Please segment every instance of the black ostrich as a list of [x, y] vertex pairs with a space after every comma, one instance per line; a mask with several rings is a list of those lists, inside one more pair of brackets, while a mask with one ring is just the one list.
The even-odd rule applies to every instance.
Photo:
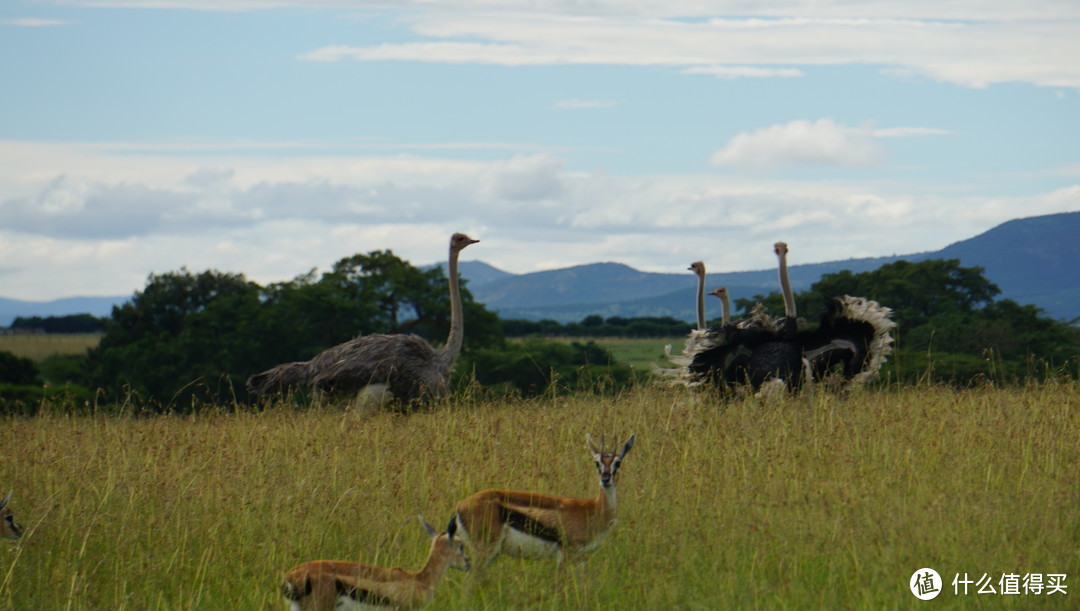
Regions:
[[687, 368], [687, 375], [693, 382], [714, 382], [723, 392], [748, 386], [754, 392], [759, 391], [768, 381], [775, 380], [794, 391], [801, 384], [803, 367], [802, 354], [798, 340], [798, 327], [794, 300], [788, 279], [786, 257], [788, 251], [786, 243], [779, 242], [773, 246], [779, 262], [779, 278], [785, 302], [785, 315], [777, 320], [769, 317], [760, 305], [756, 306], [749, 317], [733, 323], [729, 322], [704, 333], [712, 339], [708, 346], [692, 355]]
[[823, 378], [839, 366], [844, 383], [860, 384], [870, 379], [879, 369], [891, 351], [892, 338], [889, 332], [895, 325], [891, 320], [891, 310], [867, 299], [845, 296], [832, 298], [828, 303], [817, 330], [801, 331], [793, 294], [788, 277], [786, 243], [778, 242], [773, 247], [778, 259], [778, 274], [785, 306], [784, 316], [775, 319], [768, 316], [759, 303], [748, 318], [701, 331], [693, 353], [684, 355], [687, 362], [681, 378], [692, 386], [712, 382], [724, 393], [747, 390], [755, 393], [773, 384], [794, 392], [805, 382]]

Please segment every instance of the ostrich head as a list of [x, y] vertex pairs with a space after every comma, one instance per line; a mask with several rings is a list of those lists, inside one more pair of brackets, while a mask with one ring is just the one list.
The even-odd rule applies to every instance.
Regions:
[[722, 300], [727, 299], [728, 295], [726, 287], [719, 287], [710, 292], [709, 295], [716, 296]]
[[479, 240], [473, 239], [462, 233], [454, 233], [451, 239], [451, 250], [454, 252], [458, 252], [471, 244], [479, 242]]
[[691, 271], [696, 275], [700, 277], [705, 274], [705, 267], [703, 261], [694, 261], [687, 269]]
[[783, 256], [788, 254], [788, 245], [784, 242], [778, 242], [774, 244], [774, 250], [775, 254], [779, 256]]

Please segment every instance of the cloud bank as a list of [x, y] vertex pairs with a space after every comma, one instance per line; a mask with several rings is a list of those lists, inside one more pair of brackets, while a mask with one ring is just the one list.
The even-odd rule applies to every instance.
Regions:
[[[716, 271], [768, 268], [772, 263], [770, 245], [779, 238], [790, 242], [799, 263], [936, 249], [1015, 217], [1080, 209], [1080, 185], [1024, 197], [987, 197], [952, 188], [914, 193], [886, 184], [847, 182], [762, 181], [724, 175], [664, 175], [622, 176], [568, 171], [561, 158], [550, 153], [520, 154], [490, 161], [462, 161], [413, 156], [233, 158], [114, 154], [77, 144], [27, 144], [0, 141], [0, 160], [24, 150], [22, 165], [0, 171], [0, 192], [13, 194], [0, 202], [0, 257], [5, 263], [0, 283], [24, 288], [17, 298], [42, 299], [79, 294], [127, 294], [142, 287], [148, 274], [180, 268], [237, 270], [262, 283], [289, 279], [357, 252], [386, 248], [418, 264], [443, 260], [449, 233], [462, 230], [485, 241], [474, 256], [510, 271], [524, 272], [594, 261], [617, 260], [645, 270], [674, 271], [704, 257]], [[845, 128], [826, 120], [779, 125], [732, 140], [731, 150], [787, 139], [788, 155], [803, 158], [833, 154], [829, 149], [796, 150], [791, 143], [818, 129], [858, 143], [871, 138], [871, 128]], [[31, 170], [34, 155], [72, 163], [62, 175]]]

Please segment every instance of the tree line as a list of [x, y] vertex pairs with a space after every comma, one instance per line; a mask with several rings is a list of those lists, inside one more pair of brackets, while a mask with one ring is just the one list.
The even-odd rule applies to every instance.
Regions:
[[[195, 273], [186, 269], [151, 275], [144, 289], [99, 322], [105, 331], [99, 344], [84, 358], [52, 365], [76, 391], [104, 403], [134, 403], [154, 409], [187, 409], [202, 402], [246, 402], [245, 378], [279, 363], [309, 359], [326, 348], [360, 335], [376, 333], [414, 333], [440, 345], [448, 333], [450, 316], [446, 276], [441, 268], [418, 269], [387, 250], [347, 256], [321, 275], [313, 271], [288, 281], [261, 286], [238, 274], [211, 270]], [[1050, 375], [1075, 375], [1080, 346], [1080, 331], [1074, 323], [1046, 318], [1038, 307], [995, 299], [1001, 290], [983, 276], [980, 267], [964, 268], [955, 259], [914, 263], [899, 261], [865, 273], [842, 272], [826, 275], [795, 298], [810, 327], [829, 296], [847, 294], [872, 298], [894, 309], [898, 349], [884, 373], [886, 379], [932, 379], [964, 384], [989, 374], [1000, 380], [1019, 380]], [[614, 388], [633, 383], [632, 371], [612, 362], [611, 354], [593, 342], [550, 341], [549, 337], [667, 337], [685, 335], [691, 324], [671, 318], [632, 318], [589, 316], [578, 323], [503, 320], [474, 300], [464, 281], [461, 292], [467, 342], [455, 370], [457, 386], [474, 384], [527, 394], [544, 392], [553, 384], [566, 389], [593, 387], [600, 382]], [[13, 396], [10, 385], [27, 388], [27, 363], [0, 358], [0, 399]], [[760, 302], [778, 316], [783, 310], [782, 297], [778, 292], [735, 301], [736, 317]]]

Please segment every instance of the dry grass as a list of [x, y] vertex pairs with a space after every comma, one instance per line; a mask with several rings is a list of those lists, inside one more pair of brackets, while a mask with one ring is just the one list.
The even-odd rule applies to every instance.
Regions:
[[[556, 592], [554, 564], [500, 558], [481, 587], [465, 588], [463, 574], [450, 572], [431, 608], [672, 608], [789, 607], [892, 608], [916, 604], [905, 583], [915, 569], [932, 566], [950, 582], [954, 573], [1066, 573], [1075, 582], [1080, 571], [1080, 486], [1078, 479], [1080, 386], [1071, 383], [1012, 389], [951, 390], [942, 388], [871, 391], [840, 397], [723, 404], [678, 391], [643, 388], [618, 398], [562, 397], [525, 402], [457, 398], [428, 412], [407, 417], [383, 413], [367, 418], [336, 410], [300, 411], [284, 405], [262, 412], [142, 418], [48, 415], [0, 420], [0, 489], [15, 488], [12, 506], [28, 532], [18, 543], [0, 542], [0, 609], [284, 609], [278, 588], [282, 573], [296, 563], [325, 557], [415, 568], [422, 563], [428, 543], [414, 516], [444, 525], [456, 500], [484, 487], [508, 487], [575, 496], [594, 496], [597, 487], [584, 433], [623, 438], [636, 431], [639, 441], [622, 468], [619, 526], [568, 584]], [[950, 589], [934, 604], [1074, 607], [1075, 596], [954, 596]]]

